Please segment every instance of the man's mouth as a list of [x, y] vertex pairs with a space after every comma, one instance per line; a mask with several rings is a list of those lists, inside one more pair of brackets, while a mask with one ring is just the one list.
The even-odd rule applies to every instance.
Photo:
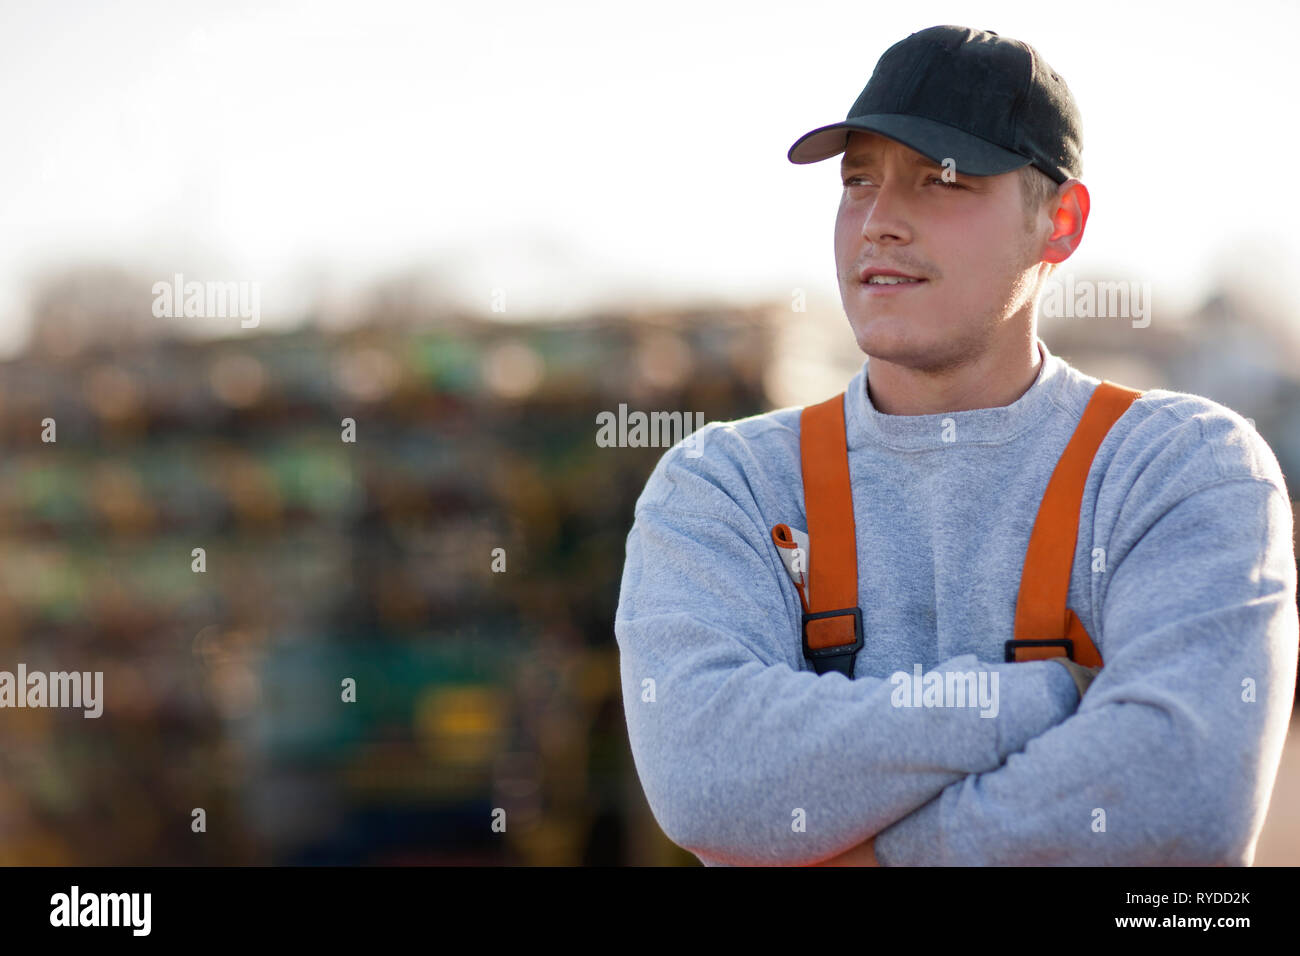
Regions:
[[927, 284], [928, 280], [915, 277], [892, 275], [872, 275], [860, 281], [865, 294], [874, 297], [892, 297], [920, 287]]
[[860, 270], [858, 275], [859, 281], [865, 285], [882, 287], [920, 284], [926, 280], [921, 277], [912, 276], [895, 269], [870, 266]]
[[926, 281], [922, 279], [898, 276], [877, 274], [869, 277], [864, 284], [873, 285], [882, 285], [913, 284]]

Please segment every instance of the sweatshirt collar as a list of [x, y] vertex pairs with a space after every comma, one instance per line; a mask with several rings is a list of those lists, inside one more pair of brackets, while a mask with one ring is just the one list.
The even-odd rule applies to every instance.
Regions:
[[1042, 360], [1038, 374], [1030, 388], [1010, 405], [921, 415], [892, 415], [879, 412], [872, 403], [866, 388], [868, 378], [870, 358], [865, 359], [846, 390], [846, 440], [848, 449], [852, 450], [868, 442], [901, 450], [921, 450], [940, 449], [947, 446], [998, 443], [1004, 442], [1040, 421], [1048, 414], [1055, 394], [1065, 382], [1062, 360], [1052, 354], [1040, 337], [1035, 337]]

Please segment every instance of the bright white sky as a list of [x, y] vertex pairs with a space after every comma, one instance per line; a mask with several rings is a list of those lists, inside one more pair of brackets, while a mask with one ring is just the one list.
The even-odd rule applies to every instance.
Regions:
[[1300, 256], [1292, 162], [1300, 153], [1294, 56], [1300, 9], [1295, 1], [1204, 4], [1118, 2], [1066, 9], [1037, 2], [897, 4], [672, 0], [633, 6], [607, 2], [309, 3], [233, 0], [192, 5], [160, 0], [105, 3], [6, 4], [0, 28], [0, 352], [18, 341], [29, 278], [51, 263], [116, 262], [158, 277], [260, 281], [264, 328], [292, 318], [311, 289], [346, 289], [365, 279], [425, 264], [452, 268], [458, 293], [488, 309], [493, 288], [505, 289], [507, 311], [522, 315], [583, 306], [615, 293], [788, 298], [796, 286], [837, 303], [831, 232], [839, 193], [836, 161], [794, 167], [785, 154], [799, 134], [843, 118], [884, 49], [910, 32], [938, 23], [961, 23], [1029, 41], [1068, 81], [1084, 115], [1084, 177], [1093, 197], [1092, 217], [1074, 268], [1153, 283], [1167, 310], [1197, 298], [1223, 271], [1244, 267], [1297, 308], [1287, 278]]

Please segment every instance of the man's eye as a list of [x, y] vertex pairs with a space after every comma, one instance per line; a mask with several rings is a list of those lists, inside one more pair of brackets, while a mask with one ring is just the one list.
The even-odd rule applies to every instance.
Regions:
[[[932, 182], [937, 182], [945, 188], [954, 189], [965, 189], [963, 185], [954, 181], [946, 181], [940, 176], [933, 176], [927, 181]], [[842, 182], [846, 188], [863, 182], [863, 177], [849, 177]]]

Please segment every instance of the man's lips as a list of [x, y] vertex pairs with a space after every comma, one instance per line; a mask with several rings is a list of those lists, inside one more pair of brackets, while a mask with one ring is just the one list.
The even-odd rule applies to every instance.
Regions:
[[865, 294], [872, 297], [887, 297], [909, 291], [918, 290], [926, 284], [923, 280], [918, 282], [890, 283], [859, 283]]
[[922, 277], [916, 276], [893, 269], [878, 267], [868, 267], [861, 270], [858, 275], [860, 282], [867, 283], [870, 278], [877, 275], [884, 276], [893, 276], [903, 278], [914, 279], [918, 281], [927, 281]]
[[[926, 284], [928, 280], [894, 270], [875, 268], [869, 268], [861, 271], [859, 275], [861, 287], [867, 295], [873, 298], [881, 298], [890, 297], [901, 294], [907, 290], [917, 290]], [[866, 281], [873, 275], [897, 276], [916, 280], [914, 281], [886, 282], [872, 282]]]

